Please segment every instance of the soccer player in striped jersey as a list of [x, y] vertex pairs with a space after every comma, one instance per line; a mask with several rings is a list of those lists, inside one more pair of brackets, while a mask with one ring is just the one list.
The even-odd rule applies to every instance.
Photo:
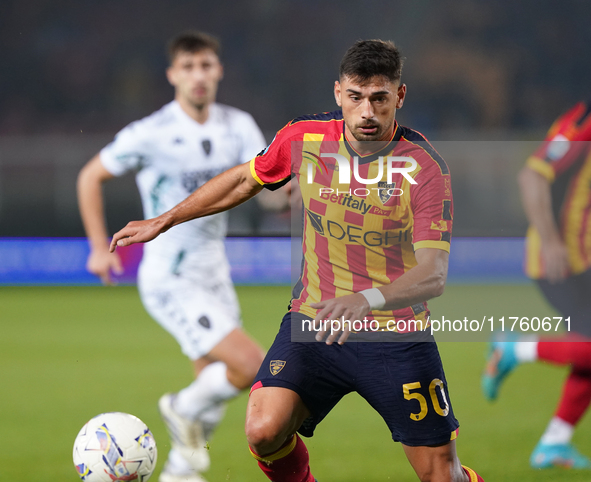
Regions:
[[580, 102], [554, 122], [542, 144], [528, 160], [519, 177], [522, 198], [526, 214], [530, 223], [526, 243], [526, 274], [535, 280], [547, 300], [565, 319], [569, 317], [571, 331], [560, 337], [522, 338], [517, 340], [493, 342], [491, 353], [482, 381], [485, 396], [491, 400], [496, 399], [500, 385], [507, 375], [520, 363], [538, 360], [571, 367], [556, 411], [529, 460], [533, 468], [546, 468], [557, 466], [591, 469], [591, 460], [577, 451], [571, 442], [575, 427], [591, 403], [591, 256], [591, 102]]
[[[111, 248], [150, 240], [179, 223], [233, 207], [264, 189], [276, 189], [293, 177], [298, 179], [304, 206], [303, 259], [301, 277], [294, 289], [290, 311], [285, 315], [278, 334], [255, 379], [247, 409], [246, 434], [253, 457], [270, 480], [285, 482], [314, 482], [306, 446], [298, 434], [312, 436], [315, 428], [345, 394], [355, 390], [377, 410], [389, 427], [394, 441], [400, 441], [412, 466], [422, 482], [475, 482], [483, 480], [473, 470], [461, 465], [456, 452], [457, 421], [454, 417], [439, 352], [427, 328], [427, 300], [442, 294], [445, 285], [453, 215], [450, 175], [447, 165], [421, 134], [398, 124], [394, 116], [405, 100], [406, 85], [401, 82], [402, 58], [394, 43], [377, 40], [357, 41], [343, 57], [334, 90], [336, 102], [343, 110], [296, 118], [279, 131], [271, 145], [252, 160], [249, 167], [239, 166], [217, 177], [167, 213], [152, 220], [132, 222], [114, 236]], [[307, 322], [327, 320], [363, 320], [362, 327], [354, 333], [347, 328], [315, 332], [317, 343], [294, 340]], [[383, 337], [389, 320], [401, 321], [390, 341]]]

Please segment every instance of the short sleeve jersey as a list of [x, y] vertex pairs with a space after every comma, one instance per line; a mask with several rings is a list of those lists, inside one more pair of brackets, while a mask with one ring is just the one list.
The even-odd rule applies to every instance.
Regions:
[[[105, 168], [116, 177], [131, 171], [135, 172], [145, 217], [152, 218], [169, 210], [210, 179], [232, 167], [250, 160], [265, 147], [264, 137], [254, 120], [249, 114], [238, 109], [218, 104], [211, 105], [208, 120], [203, 124], [199, 124], [184, 112], [178, 102], [173, 101], [149, 116], [129, 125], [119, 132], [111, 143], [101, 150], [100, 159]], [[192, 253], [205, 259], [222, 248], [227, 226], [226, 212], [194, 220], [175, 227], [145, 246], [144, 256], [175, 257]]]
[[[591, 268], [591, 102], [580, 102], [555, 121], [542, 144], [528, 160], [526, 165], [546, 178], [551, 184], [552, 207], [554, 216], [562, 238], [567, 247], [570, 271], [572, 275], [581, 273]], [[528, 230], [526, 242], [526, 273], [534, 279], [545, 278], [544, 267], [541, 256], [541, 237], [531, 225]]]
[[[421, 134], [396, 123], [391, 141], [378, 152], [361, 156], [345, 138], [342, 112], [336, 111], [294, 119], [278, 133], [271, 145], [251, 162], [251, 173], [260, 184], [273, 189], [295, 176], [302, 192], [304, 210], [302, 274], [293, 291], [292, 310], [313, 317], [318, 311], [310, 307], [312, 303], [388, 284], [416, 266], [415, 249], [434, 248], [449, 251], [453, 216], [452, 193], [448, 166]], [[373, 311], [367, 320], [377, 320], [382, 326], [389, 320], [412, 319], [425, 321], [428, 316], [427, 302], [423, 302], [397, 311]], [[405, 174], [393, 172], [388, 176], [388, 167], [408, 167], [411, 157], [416, 163], [415, 169]], [[343, 184], [340, 175], [349, 169], [350, 182]], [[393, 162], [392, 155], [400, 159]]]

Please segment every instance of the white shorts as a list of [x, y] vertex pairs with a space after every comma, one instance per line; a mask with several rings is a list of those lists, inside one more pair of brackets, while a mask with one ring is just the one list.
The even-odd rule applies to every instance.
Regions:
[[185, 355], [194, 360], [207, 354], [234, 329], [241, 326], [240, 311], [237, 297], [229, 276], [223, 269], [221, 274], [211, 274], [205, 278], [202, 273], [194, 277], [181, 274], [173, 274], [153, 264], [141, 263], [138, 275], [138, 287], [141, 299], [146, 310], [156, 321], [176, 339]]

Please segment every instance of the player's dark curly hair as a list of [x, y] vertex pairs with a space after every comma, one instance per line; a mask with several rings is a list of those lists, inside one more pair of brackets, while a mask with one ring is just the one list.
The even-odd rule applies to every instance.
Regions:
[[370, 40], [359, 40], [347, 50], [341, 62], [339, 73], [340, 78], [347, 77], [357, 82], [363, 83], [374, 77], [379, 76], [385, 77], [394, 82], [400, 81], [404, 59], [399, 50], [393, 42], [376, 39]]
[[182, 33], [171, 39], [168, 45], [168, 54], [169, 62], [171, 63], [179, 52], [184, 52], [195, 53], [206, 49], [210, 49], [219, 57], [221, 53], [221, 49], [220, 42], [214, 37], [205, 33], [197, 31], [188, 31]]

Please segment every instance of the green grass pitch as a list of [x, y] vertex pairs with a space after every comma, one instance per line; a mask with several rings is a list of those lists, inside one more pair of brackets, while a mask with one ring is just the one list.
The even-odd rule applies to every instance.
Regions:
[[[91, 417], [104, 411], [124, 411], [140, 416], [151, 428], [159, 445], [159, 463], [152, 480], [156, 480], [169, 448], [167, 435], [157, 412], [156, 401], [163, 392], [179, 390], [191, 381], [191, 369], [173, 339], [145, 314], [134, 287], [38, 287], [0, 288], [0, 481], [61, 482], [78, 480], [71, 459], [72, 444], [79, 429]], [[566, 369], [534, 364], [521, 367], [505, 383], [498, 403], [488, 404], [481, 395], [479, 385], [486, 347], [484, 343], [445, 343], [440, 344], [456, 415], [461, 423], [458, 451], [462, 462], [479, 471], [486, 481], [518, 482], [566, 480], [578, 481], [589, 480], [590, 473], [564, 470], [536, 471], [528, 467], [528, 457], [553, 412]], [[318, 428], [316, 436], [305, 441], [310, 451], [312, 471], [321, 482], [397, 481], [417, 481], [399, 445], [392, 442], [385, 424], [358, 395], [347, 396]], [[430, 304], [434, 316], [441, 314], [451, 318], [494, 316], [533, 316], [552, 312], [532, 286], [477, 286], [451, 285], [443, 296]], [[243, 431], [246, 394], [231, 402], [226, 416], [211, 444], [212, 467], [207, 476], [211, 482], [230, 481], [246, 482], [266, 480], [248, 453]], [[264, 347], [270, 346], [290, 296], [288, 287], [239, 287], [245, 326]], [[582, 453], [591, 454], [591, 432], [588, 418], [583, 421], [574, 438]]]

